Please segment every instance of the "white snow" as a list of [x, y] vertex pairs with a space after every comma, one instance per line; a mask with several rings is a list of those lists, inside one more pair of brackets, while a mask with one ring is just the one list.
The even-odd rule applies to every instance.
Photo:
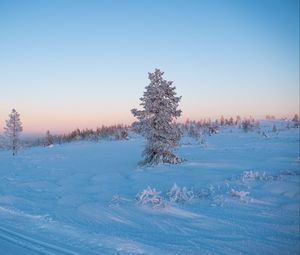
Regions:
[[[276, 122], [277, 132], [272, 132], [273, 121], [262, 123], [260, 134], [256, 131], [245, 132], [241, 129], [230, 127], [221, 128], [218, 134], [205, 137], [206, 147], [187, 138], [183, 138], [181, 144], [190, 144], [180, 148], [177, 154], [186, 159], [182, 164], [172, 165], [168, 164], [142, 168], [137, 166], [145, 141], [134, 134], [131, 139], [122, 141], [77, 142], [49, 147], [37, 147], [21, 151], [14, 158], [9, 151], [0, 151], [0, 246], [1, 254], [86, 254], [236, 254], [299, 254], [299, 154], [299, 129], [291, 128], [287, 129], [285, 123]], [[267, 134], [268, 138], [263, 136], [262, 131]]]

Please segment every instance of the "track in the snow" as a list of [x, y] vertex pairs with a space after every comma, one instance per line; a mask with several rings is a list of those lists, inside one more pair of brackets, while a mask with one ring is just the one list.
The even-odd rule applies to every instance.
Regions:
[[31, 251], [35, 253], [46, 255], [80, 255], [80, 253], [75, 252], [59, 246], [29, 237], [12, 230], [9, 230], [0, 226], [0, 239], [2, 239], [17, 246], [23, 247], [24, 248], [29, 251]]

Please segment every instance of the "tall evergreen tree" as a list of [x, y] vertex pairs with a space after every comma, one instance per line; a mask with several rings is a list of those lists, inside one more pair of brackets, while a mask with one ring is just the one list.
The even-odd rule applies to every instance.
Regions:
[[14, 109], [13, 109], [10, 115], [8, 120], [6, 120], [6, 126], [4, 127], [5, 133], [9, 141], [9, 143], [8, 147], [12, 150], [14, 156], [15, 155], [16, 155], [18, 150], [20, 146], [20, 140], [19, 135], [22, 131], [23, 129], [22, 124], [20, 118], [20, 114]]
[[143, 108], [143, 110], [132, 109], [131, 113], [139, 120], [134, 123], [134, 128], [145, 137], [147, 142], [143, 153], [144, 159], [143, 164], [147, 164], [170, 163], [174, 164], [183, 161], [179, 157], [174, 154], [174, 150], [177, 146], [182, 134], [177, 125], [172, 121], [181, 115], [181, 110], [177, 110], [181, 97], [176, 97], [175, 86], [171, 86], [173, 82], [164, 80], [162, 76], [165, 74], [158, 69], [155, 69], [154, 73], [149, 73], [148, 77], [150, 80], [150, 84], [146, 87], [140, 104]]
[[53, 144], [53, 137], [50, 132], [51, 131], [47, 130], [46, 135], [45, 142], [44, 146], [49, 146]]
[[297, 122], [299, 121], [299, 117], [298, 114], [295, 114], [292, 120], [292, 121]]
[[220, 122], [221, 126], [225, 125], [225, 119], [223, 115], [222, 115], [220, 119]]

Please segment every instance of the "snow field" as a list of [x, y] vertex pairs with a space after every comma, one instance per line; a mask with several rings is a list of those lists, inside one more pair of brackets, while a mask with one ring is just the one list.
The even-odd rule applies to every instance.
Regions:
[[0, 248], [7, 254], [36, 254], [241, 254], [299, 254], [299, 162], [299, 129], [281, 129], [277, 124], [279, 133], [268, 132], [268, 138], [256, 132], [245, 133], [235, 128], [223, 128], [218, 134], [206, 137], [206, 147], [186, 137], [181, 141], [182, 146], [177, 153], [188, 161], [175, 165], [160, 165], [153, 167], [137, 167], [145, 141], [139, 137], [134, 135], [129, 141], [80, 142], [54, 146], [50, 148], [39, 147], [23, 150], [15, 159], [6, 151], [0, 152]]

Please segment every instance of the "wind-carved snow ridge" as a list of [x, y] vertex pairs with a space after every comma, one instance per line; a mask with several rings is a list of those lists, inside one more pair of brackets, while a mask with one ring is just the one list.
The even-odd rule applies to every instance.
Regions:
[[20, 210], [16, 208], [11, 208], [3, 206], [0, 206], [0, 213], [4, 213], [12, 215], [19, 217], [27, 218], [28, 219], [37, 221], [35, 220], [37, 220], [41, 223], [46, 222], [53, 222], [53, 219], [47, 214], [43, 215], [39, 215], [29, 214]]
[[138, 204], [145, 205], [147, 205], [155, 209], [158, 208], [164, 208], [165, 206], [164, 198], [160, 195], [162, 193], [158, 191], [157, 192], [155, 188], [152, 189], [152, 188], [148, 186], [148, 187], [141, 192], [137, 194], [136, 199], [137, 197]]

